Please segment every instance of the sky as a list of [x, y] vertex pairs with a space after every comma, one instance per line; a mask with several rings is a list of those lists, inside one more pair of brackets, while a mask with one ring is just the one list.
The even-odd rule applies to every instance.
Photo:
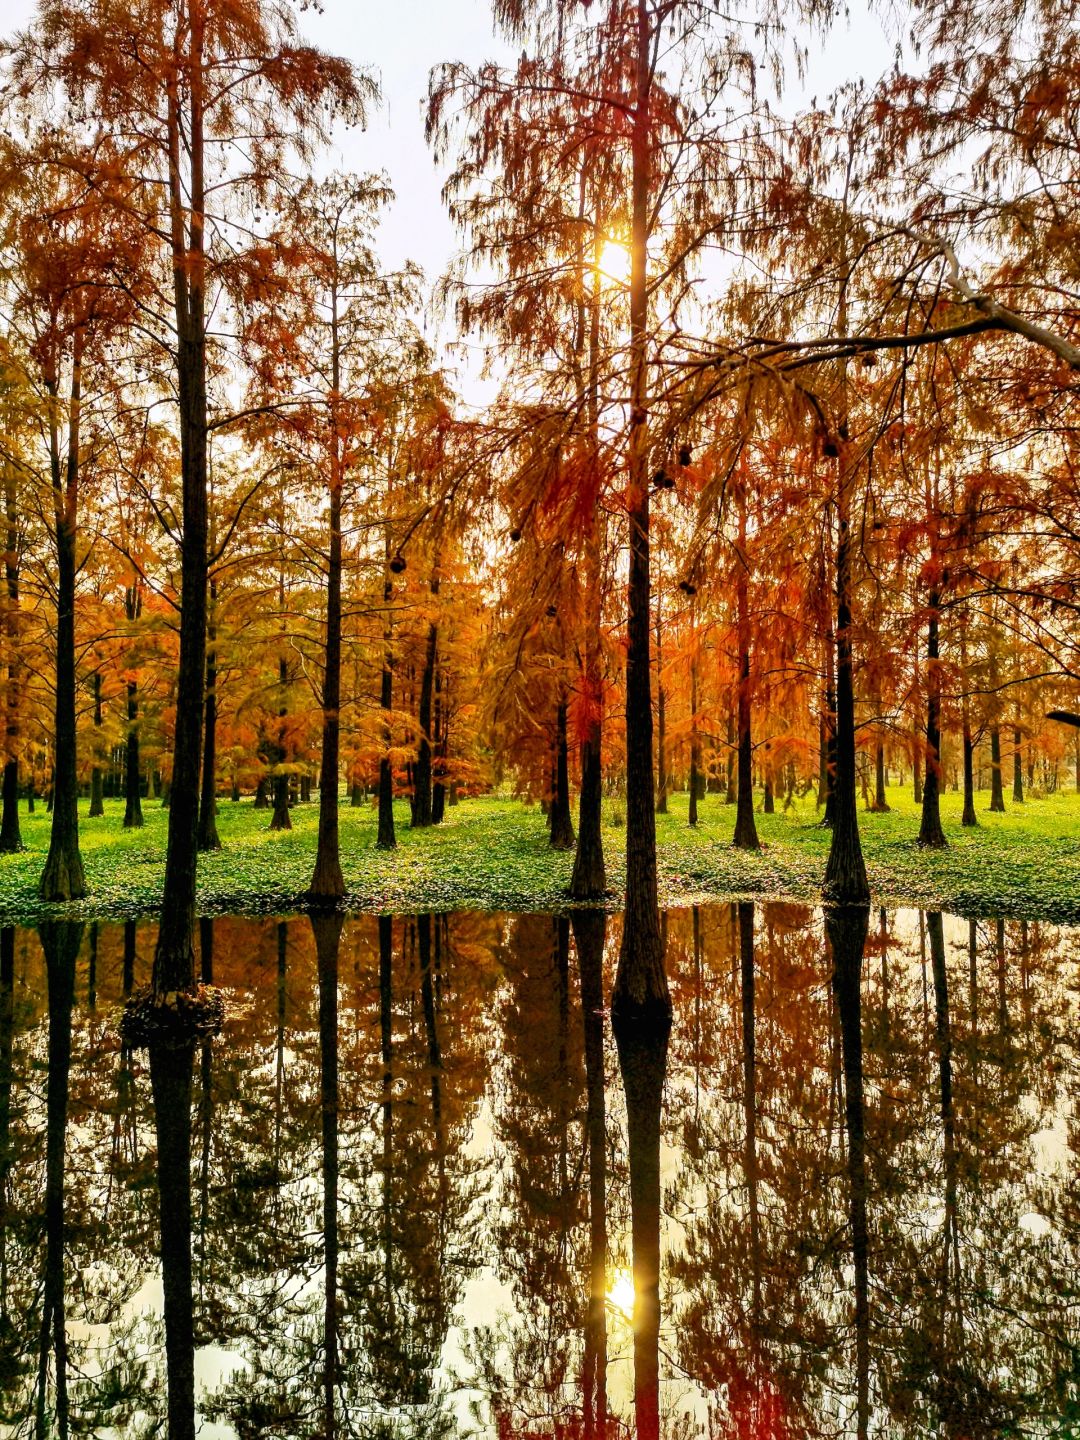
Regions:
[[[440, 173], [423, 136], [423, 114], [430, 70], [445, 61], [475, 64], [487, 59], [512, 59], [510, 48], [495, 34], [489, 0], [320, 0], [321, 8], [296, 6], [301, 36], [330, 52], [344, 56], [377, 76], [384, 100], [371, 112], [366, 130], [342, 131], [337, 155], [328, 156], [326, 168], [388, 173], [396, 197], [380, 225], [377, 249], [385, 266], [396, 269], [409, 259], [419, 264], [433, 286], [461, 246], [440, 199], [445, 167]], [[875, 79], [889, 64], [893, 46], [903, 26], [903, 8], [880, 7], [872, 13], [866, 0], [853, 0], [848, 13], [835, 24], [824, 46], [812, 55], [805, 84], [789, 86], [784, 98], [785, 110], [803, 109], [812, 96], [824, 97], [846, 79], [862, 74]], [[495, 384], [481, 382], [478, 349], [471, 347], [471, 359], [449, 349], [449, 324], [443, 323], [438, 334], [429, 329], [428, 339], [437, 346], [439, 361], [454, 371], [469, 403], [478, 405], [490, 398]], [[34, 0], [3, 0], [0, 31], [10, 33], [25, 26], [33, 15]]]

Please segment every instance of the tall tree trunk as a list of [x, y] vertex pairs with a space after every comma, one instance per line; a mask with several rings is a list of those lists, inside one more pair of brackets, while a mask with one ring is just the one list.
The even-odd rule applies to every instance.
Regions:
[[[317, 852], [308, 894], [313, 901], [335, 902], [346, 894], [340, 859], [339, 825], [340, 722], [342, 645], [342, 482], [339, 439], [335, 434], [332, 455], [333, 471], [330, 488], [327, 602], [322, 705], [322, 741]], [[339, 381], [337, 372], [338, 350], [336, 334], [337, 313], [335, 300], [334, 317], [334, 395], [338, 392]]]
[[1005, 812], [1002, 779], [1000, 728], [995, 721], [990, 727], [991, 775], [991, 798], [989, 808], [991, 812]]
[[[387, 567], [384, 580], [384, 615], [383, 646], [380, 691], [380, 706], [383, 718], [383, 751], [380, 757], [379, 779], [377, 848], [392, 849], [396, 847], [396, 838], [393, 807], [393, 767], [390, 753], [393, 739], [392, 726], [393, 680], [393, 638], [391, 605], [392, 597], [392, 584], [391, 573]], [[389, 536], [387, 542], [387, 566], [389, 562]]]
[[[824, 736], [825, 750], [825, 790], [824, 811], [821, 824], [826, 828], [832, 828], [835, 822], [837, 773], [837, 727], [836, 640], [835, 631], [830, 623], [826, 635]], [[831, 614], [832, 600], [830, 596], [829, 602]]]
[[690, 672], [691, 684], [691, 724], [689, 805], [688, 820], [689, 825], [696, 826], [698, 821], [698, 804], [701, 768], [701, 750], [698, 726], [698, 672], [699, 660], [695, 633], [692, 637], [692, 647]]
[[[123, 824], [124, 828], [141, 828], [143, 824], [141, 801], [141, 767], [138, 722], [138, 684], [133, 675], [127, 682], [127, 732], [125, 752], [125, 814]], [[125, 595], [125, 611], [129, 626], [135, 625], [141, 612], [141, 599], [138, 578], [127, 589]]]
[[962, 825], [966, 827], [978, 826], [974, 802], [974, 745], [972, 735], [970, 711], [970, 697], [967, 686], [968, 666], [967, 641], [967, 620], [966, 611], [962, 609], [960, 616], [960, 655], [963, 690], [962, 697], [963, 793]]
[[731, 805], [736, 804], [737, 798], [735, 786], [736, 728], [734, 706], [729, 702], [726, 724], [725, 794], [724, 805]]
[[201, 790], [198, 822], [197, 847], [200, 852], [210, 852], [222, 849], [216, 825], [217, 809], [217, 769], [216, 746], [217, 704], [217, 580], [210, 579], [209, 590], [204, 717], [204, 743], [201, 772]]
[[[66, 475], [62, 472], [56, 408], [50, 408], [50, 451], [57, 572], [55, 730], [50, 847], [38, 887], [41, 900], [63, 902], [81, 898], [86, 890], [79, 844], [76, 709], [75, 602], [81, 395], [81, 344], [77, 342], [69, 397]], [[49, 388], [54, 405], [57, 398], [55, 384]]]
[[292, 826], [289, 804], [290, 786], [290, 776], [283, 768], [288, 757], [286, 738], [288, 668], [286, 659], [282, 658], [279, 662], [279, 686], [281, 696], [278, 713], [279, 721], [277, 738], [274, 750], [277, 773], [272, 777], [271, 786], [273, 809], [269, 826], [270, 831], [291, 830]]
[[[420, 690], [418, 713], [419, 738], [414, 773], [413, 801], [411, 822], [412, 828], [426, 828], [432, 824], [432, 746], [431, 742], [433, 687], [438, 648], [438, 625], [433, 620], [429, 625]], [[433, 598], [439, 594], [439, 579], [437, 573], [432, 579], [430, 588]]]
[[933, 848], [945, 848], [948, 843], [941, 824], [940, 809], [941, 766], [939, 634], [939, 617], [940, 593], [936, 590], [930, 590], [926, 661], [926, 686], [927, 718], [922, 813], [918, 844]]
[[745, 486], [741, 481], [737, 492], [738, 514], [738, 542], [736, 556], [736, 595], [739, 680], [737, 702], [738, 763], [737, 778], [737, 806], [733, 842], [736, 848], [757, 850], [759, 845], [754, 814], [752, 770], [753, 756], [751, 725], [752, 716], [748, 558], [746, 550], [747, 518]]
[[94, 702], [93, 719], [95, 736], [94, 741], [93, 763], [91, 775], [91, 797], [89, 815], [92, 819], [104, 815], [103, 792], [103, 776], [100, 763], [101, 753], [100, 732], [103, 724], [102, 703], [102, 682], [100, 670], [95, 670], [92, 679], [93, 698]]
[[437, 663], [434, 681], [434, 742], [432, 797], [432, 825], [441, 824], [445, 816], [446, 792], [447, 722], [445, 700], [445, 678], [442, 665]]
[[[205, 673], [208, 547], [207, 435], [204, 216], [203, 50], [206, 21], [202, 3], [190, 5], [186, 55], [180, 61], [188, 91], [190, 114], [184, 137], [178, 90], [169, 87], [166, 118], [170, 153], [169, 197], [176, 328], [176, 356], [182, 496], [180, 648], [177, 682], [176, 722], [163, 902], [153, 969], [153, 992], [159, 1004], [171, 993], [195, 985], [195, 916], [198, 810]], [[189, 208], [185, 209], [181, 155], [186, 147], [190, 164]]]
[[851, 637], [851, 556], [850, 509], [854, 472], [847, 460], [841, 456], [837, 489], [836, 609], [836, 765], [833, 793], [834, 807], [832, 838], [823, 887], [824, 898], [836, 904], [853, 905], [868, 904], [870, 896], [858, 827], [854, 691]]
[[652, 722], [650, 662], [650, 540], [649, 536], [648, 327], [647, 246], [649, 232], [652, 56], [653, 31], [648, 0], [636, 0], [635, 102], [631, 128], [630, 340], [629, 473], [627, 513], [629, 540], [627, 649], [626, 662], [626, 894], [623, 932], [612, 1000], [612, 1015], [670, 1015], [671, 1005], [665, 969], [659, 919], [652, 755]]
[[[20, 668], [18, 660], [21, 626], [19, 580], [20, 557], [16, 485], [14, 468], [9, 465], [5, 467], [4, 487], [6, 520], [5, 569], [6, 588], [5, 633], [9, 650], [5, 698], [5, 755], [2, 784], [2, 817], [0, 821], [0, 853], [14, 853], [23, 850], [18, 810], [19, 788], [19, 744], [21, 732]], [[97, 771], [99, 795], [100, 805], [100, 771]]]
[[575, 841], [571, 812], [569, 781], [567, 726], [567, 695], [562, 691], [557, 707], [556, 717], [555, 782], [550, 819], [550, 844], [552, 848], [563, 850], [573, 849]]
[[1022, 734], [1018, 722], [1013, 731], [1014, 748], [1013, 759], [1013, 803], [1024, 803], [1024, 791], [1022, 757]]
[[668, 810], [668, 785], [666, 743], [666, 696], [662, 675], [662, 630], [660, 604], [658, 597], [655, 624], [657, 667], [657, 786], [656, 813], [666, 814]]

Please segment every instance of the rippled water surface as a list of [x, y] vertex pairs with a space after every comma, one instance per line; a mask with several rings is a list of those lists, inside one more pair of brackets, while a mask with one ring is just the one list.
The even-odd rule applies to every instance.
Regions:
[[148, 976], [154, 928], [108, 926], [0, 933], [0, 1435], [165, 1436], [168, 1378], [178, 1394], [193, 1350], [197, 1434], [208, 1437], [630, 1437], [649, 1432], [655, 1410], [662, 1436], [776, 1440], [805, 1436], [965, 1437], [1080, 1434], [1080, 1216], [1077, 1027], [1080, 931], [900, 911], [829, 921], [802, 906], [746, 904], [670, 912], [664, 923], [675, 1014], [670, 1036], [640, 1032], [613, 1042], [605, 1006], [618, 953], [617, 919], [467, 914], [339, 921], [221, 919], [201, 925], [203, 975], [226, 989], [231, 1017], [219, 1040], [155, 1062], [120, 1047], [115, 1018], [125, 993]]

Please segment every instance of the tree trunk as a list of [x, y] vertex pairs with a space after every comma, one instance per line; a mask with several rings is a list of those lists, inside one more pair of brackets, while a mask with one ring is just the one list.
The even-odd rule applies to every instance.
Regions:
[[572, 849], [575, 842], [571, 813], [569, 784], [567, 728], [567, 699], [564, 692], [558, 702], [556, 718], [555, 782], [550, 819], [550, 844], [552, 848], [562, 850]]
[[[414, 785], [411, 824], [412, 828], [426, 828], [432, 824], [432, 751], [431, 738], [433, 687], [438, 645], [438, 626], [433, 621], [429, 626], [420, 691], [418, 714], [419, 739], [414, 774]], [[431, 581], [431, 594], [438, 596], [439, 582], [437, 577]]]
[[209, 852], [222, 849], [216, 825], [217, 809], [217, 774], [216, 745], [217, 701], [217, 662], [216, 639], [217, 580], [211, 579], [209, 589], [210, 600], [208, 616], [204, 720], [204, 743], [197, 841], [197, 847], [200, 852]]
[[666, 696], [662, 676], [662, 638], [660, 606], [657, 602], [655, 629], [656, 637], [657, 669], [657, 784], [656, 813], [665, 815], [668, 810], [668, 785], [666, 743]]
[[286, 742], [285, 721], [287, 717], [286, 688], [288, 681], [287, 661], [283, 657], [279, 662], [279, 682], [281, 697], [278, 714], [279, 718], [278, 736], [274, 752], [278, 772], [273, 777], [271, 785], [273, 800], [273, 810], [269, 827], [271, 831], [291, 830], [292, 824], [289, 810], [290, 776], [282, 769], [288, 757]]
[[836, 767], [832, 797], [834, 805], [832, 838], [823, 887], [823, 897], [837, 905], [868, 905], [870, 896], [858, 827], [854, 690], [851, 639], [851, 582], [850, 491], [855, 476], [842, 459], [837, 494], [836, 599]]
[[991, 798], [989, 808], [991, 812], [1005, 812], [1002, 782], [1000, 730], [996, 721], [990, 728], [991, 770]]
[[59, 443], [55, 415], [50, 418], [50, 449], [57, 570], [55, 731], [50, 847], [39, 884], [39, 897], [44, 901], [65, 902], [83, 897], [86, 889], [79, 843], [78, 818], [75, 645], [75, 600], [81, 393], [81, 349], [77, 345], [70, 395], [66, 468], [66, 478], [62, 475]]
[[437, 664], [434, 681], [434, 755], [432, 797], [432, 825], [441, 824], [445, 816], [446, 790], [445, 780], [447, 748], [447, 722], [445, 702], [445, 681], [442, 666]]
[[94, 761], [91, 774], [91, 801], [88, 815], [92, 818], [104, 815], [103, 794], [103, 777], [100, 763], [100, 744], [99, 733], [103, 722], [101, 698], [102, 694], [102, 684], [100, 671], [95, 669], [92, 680], [94, 704], [93, 720], [95, 733], [94, 746]]
[[141, 764], [139, 752], [138, 713], [138, 689], [136, 680], [128, 680], [127, 685], [127, 712], [128, 730], [125, 757], [125, 811], [123, 828], [141, 828], [144, 824], [141, 803]]
[[1020, 728], [1016, 725], [1013, 732], [1014, 745], [1013, 786], [1013, 803], [1024, 803], [1024, 791], [1022, 757], [1021, 751], [1022, 747], [1022, 736]]
[[197, 831], [205, 672], [208, 552], [207, 432], [204, 223], [203, 48], [206, 14], [193, 6], [189, 14], [186, 67], [190, 112], [185, 144], [190, 158], [190, 190], [186, 217], [180, 158], [184, 143], [177, 94], [170, 92], [166, 116], [172, 162], [169, 190], [171, 216], [182, 495], [180, 640], [174, 753], [163, 900], [153, 970], [153, 994], [159, 1003], [170, 993], [195, 985], [195, 910], [197, 863]]
[[[602, 769], [603, 681], [601, 667], [602, 581], [604, 526], [602, 513], [597, 505], [592, 518], [592, 526], [586, 541], [586, 623], [582, 705], [583, 731], [580, 749], [581, 775], [577, 847], [569, 894], [576, 900], [598, 898], [606, 892], [606, 872], [602, 832]], [[599, 324], [599, 305], [594, 307]]]
[[0, 821], [0, 853], [14, 853], [23, 850], [18, 810], [19, 789], [20, 691], [20, 668], [17, 660], [21, 627], [19, 580], [19, 541], [16, 486], [14, 468], [8, 465], [5, 469], [6, 544], [5, 549], [6, 608], [5, 613], [5, 630], [9, 651], [7, 671], [5, 728], [6, 740], [2, 787], [2, 817]]
[[948, 843], [941, 824], [940, 807], [941, 766], [939, 635], [939, 615], [940, 593], [933, 589], [929, 596], [929, 612], [927, 638], [926, 678], [927, 718], [922, 813], [918, 844], [933, 848], [945, 848]]
[[747, 518], [745, 489], [740, 485], [738, 493], [738, 533], [736, 591], [739, 680], [737, 704], [738, 762], [737, 808], [733, 844], [737, 848], [755, 850], [759, 848], [753, 804], [752, 762], [753, 758], [751, 723], [752, 718], [748, 563], [746, 549]]
[[734, 709], [730, 703], [727, 714], [725, 774], [725, 805], [735, 804], [737, 799], [735, 787], [735, 771], [736, 737]]
[[974, 802], [974, 745], [972, 735], [970, 713], [970, 696], [968, 692], [967, 623], [966, 611], [961, 610], [960, 621], [960, 655], [963, 690], [962, 699], [963, 792], [962, 826], [972, 827], [978, 825]]
[[650, 553], [648, 469], [648, 337], [647, 242], [649, 230], [650, 178], [650, 103], [653, 35], [648, 0], [636, 0], [635, 104], [631, 128], [630, 340], [629, 475], [627, 510], [629, 548], [626, 677], [626, 894], [623, 932], [612, 998], [612, 1017], [670, 1017], [671, 1009], [659, 920], [652, 755], [652, 721], [650, 659]]
[[[322, 703], [322, 739], [317, 852], [308, 894], [312, 901], [334, 903], [345, 895], [345, 886], [340, 860], [339, 829], [339, 793], [342, 624], [342, 482], [337, 439], [335, 435], [333, 457], [334, 471], [330, 488], [329, 537], [327, 580], [327, 603]], [[335, 342], [335, 371], [337, 358], [337, 347]]]
[[701, 750], [698, 727], [698, 656], [695, 634], [692, 638], [693, 649], [691, 656], [690, 676], [691, 682], [691, 726], [689, 802], [688, 824], [695, 827], [698, 822], [698, 806], [701, 764]]

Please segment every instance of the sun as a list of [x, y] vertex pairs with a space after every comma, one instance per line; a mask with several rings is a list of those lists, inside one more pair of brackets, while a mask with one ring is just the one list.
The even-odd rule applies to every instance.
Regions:
[[613, 238], [609, 237], [604, 240], [599, 257], [599, 266], [602, 280], [606, 285], [627, 286], [630, 278], [630, 254], [628, 246]]
[[608, 1304], [628, 1320], [632, 1318], [635, 1294], [633, 1278], [631, 1272], [626, 1269], [618, 1269], [613, 1274], [608, 1285], [607, 1296]]

